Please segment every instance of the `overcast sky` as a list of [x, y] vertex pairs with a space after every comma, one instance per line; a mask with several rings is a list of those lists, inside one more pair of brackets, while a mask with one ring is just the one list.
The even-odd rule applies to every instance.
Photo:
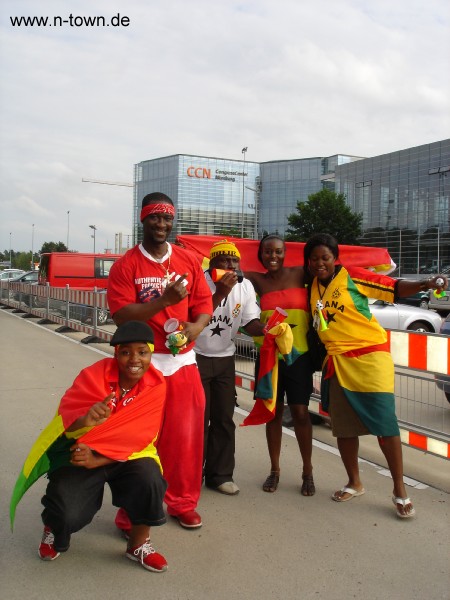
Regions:
[[[132, 188], [82, 183], [82, 178], [132, 183], [135, 162], [181, 153], [242, 159], [241, 148], [248, 146], [247, 160], [260, 161], [302, 158], [345, 153], [368, 157], [449, 138], [450, 56], [449, 0], [314, 0], [129, 0], [125, 1], [3, 0], [1, 4], [1, 66], [0, 93], [1, 144], [0, 249], [22, 250], [31, 250], [33, 229], [35, 252], [46, 241], [66, 241], [69, 210], [69, 248], [89, 252], [93, 246], [89, 224], [97, 225], [97, 251], [113, 245], [115, 232], [131, 233]], [[12, 27], [10, 16], [33, 16], [55, 18], [102, 16], [108, 21], [117, 14], [130, 20], [127, 27], [54, 26], [50, 27]]]

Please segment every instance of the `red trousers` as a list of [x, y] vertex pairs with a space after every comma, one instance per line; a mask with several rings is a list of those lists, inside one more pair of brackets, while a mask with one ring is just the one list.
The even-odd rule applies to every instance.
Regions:
[[176, 515], [196, 509], [200, 496], [202, 481], [205, 397], [197, 364], [183, 367], [172, 375], [165, 377], [167, 388], [166, 402], [163, 423], [157, 444], [157, 448], [163, 468], [163, 475], [167, 482], [168, 486], [164, 499], [167, 505], [168, 515]]

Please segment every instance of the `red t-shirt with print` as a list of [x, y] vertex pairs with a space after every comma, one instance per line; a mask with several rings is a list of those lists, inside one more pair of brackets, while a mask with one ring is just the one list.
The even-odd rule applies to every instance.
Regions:
[[[148, 322], [154, 331], [155, 339], [155, 352], [162, 353], [171, 353], [165, 345], [167, 335], [163, 328], [168, 318], [175, 318], [180, 321], [192, 322], [201, 314], [207, 314], [212, 315], [212, 297], [199, 262], [195, 255], [184, 249], [171, 245], [170, 266], [166, 260], [164, 266], [151, 259], [142, 246], [138, 245], [131, 249], [121, 258], [114, 263], [109, 274], [107, 294], [108, 304], [112, 315], [120, 309], [129, 304], [150, 302], [162, 295], [167, 279], [172, 283], [179, 276], [187, 273], [186, 281], [188, 294], [184, 299], [177, 304], [168, 307], [155, 314]], [[183, 352], [190, 350], [194, 346], [193, 341]]]

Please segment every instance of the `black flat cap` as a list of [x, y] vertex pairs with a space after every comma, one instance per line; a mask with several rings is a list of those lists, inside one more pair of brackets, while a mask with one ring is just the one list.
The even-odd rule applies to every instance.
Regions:
[[128, 321], [118, 327], [110, 342], [111, 347], [121, 344], [136, 342], [154, 343], [154, 336], [153, 331], [149, 325], [142, 321]]

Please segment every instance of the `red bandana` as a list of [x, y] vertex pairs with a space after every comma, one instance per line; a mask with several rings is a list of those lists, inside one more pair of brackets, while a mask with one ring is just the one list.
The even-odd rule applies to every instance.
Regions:
[[145, 218], [149, 215], [154, 214], [166, 214], [171, 215], [175, 218], [175, 209], [173, 205], [166, 203], [152, 203], [142, 208], [140, 218], [141, 222], [143, 222]]

